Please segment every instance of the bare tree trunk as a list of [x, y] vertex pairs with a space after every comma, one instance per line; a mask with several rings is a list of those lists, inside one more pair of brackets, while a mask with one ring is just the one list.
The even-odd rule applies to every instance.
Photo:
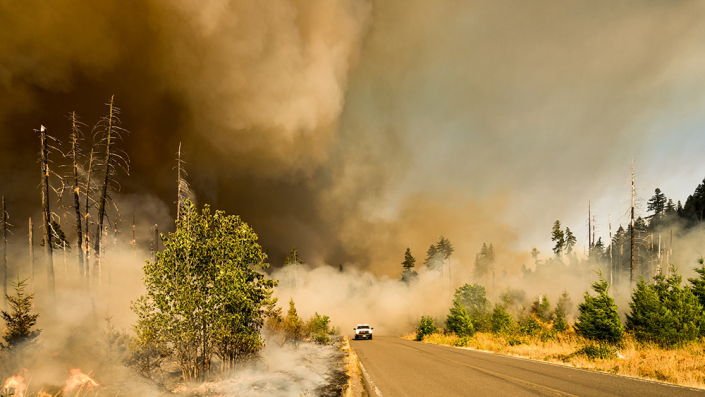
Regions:
[[46, 129], [42, 125], [40, 137], [41, 141], [41, 155], [42, 177], [41, 183], [42, 201], [42, 218], [43, 224], [45, 257], [47, 269], [48, 290], [50, 297], [55, 299], [55, 277], [53, 264], [52, 247], [52, 235], [50, 227], [49, 188], [49, 177], [48, 154]]
[[98, 206], [99, 204], [98, 215], [97, 236], [94, 249], [95, 254], [94, 261], [94, 269], [100, 269], [101, 253], [100, 254], [104, 219], [106, 211], [107, 191], [110, 174], [111, 150], [113, 139], [112, 135], [113, 133], [113, 98], [112, 96], [109, 105], [109, 112], [107, 122], [108, 123], [106, 132], [107, 136], [106, 141], [105, 139], [106, 150], [104, 158], [105, 163], [104, 165], [105, 169], [103, 178], [99, 193]]
[[135, 258], [137, 257], [136, 245], [135, 226], [135, 213], [133, 213], [132, 222], [132, 245]]
[[79, 281], [84, 274], [83, 238], [82, 223], [82, 218], [80, 206], [80, 193], [78, 171], [79, 166], [78, 161], [79, 150], [78, 143], [78, 129], [75, 112], [72, 112], [72, 128], [71, 143], [72, 147], [71, 154], [73, 165], [73, 188], [74, 204], [76, 216], [77, 247], [78, 255], [78, 275]]
[[635, 219], [635, 189], [634, 174], [633, 157], [632, 159], [631, 198], [631, 218], [630, 225], [631, 223], [630, 237], [630, 288], [634, 288], [634, 267], [635, 263], [634, 250], [635, 241], [634, 237]]
[[2, 268], [3, 278], [3, 297], [4, 307], [7, 308], [7, 217], [5, 196], [2, 196], [2, 213], [0, 217], [0, 227], [2, 235], [2, 256], [0, 259]]
[[91, 181], [94, 152], [92, 148], [90, 155], [87, 173], [87, 180], [85, 190], [84, 220], [85, 226], [85, 247], [79, 248], [85, 250], [84, 261], [84, 266], [83, 266], [86, 290], [88, 290], [90, 282], [90, 244], [89, 221], [89, 203], [91, 189], [90, 185]]
[[29, 232], [28, 236], [29, 242], [29, 261], [30, 283], [30, 292], [33, 293], [34, 291], [34, 260], [33, 237], [33, 223], [31, 217], [29, 219]]

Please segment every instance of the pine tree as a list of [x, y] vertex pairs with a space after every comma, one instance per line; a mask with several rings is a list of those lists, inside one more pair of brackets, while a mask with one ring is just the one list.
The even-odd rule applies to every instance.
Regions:
[[556, 257], [560, 257], [565, 245], [564, 233], [561, 229], [561, 224], [559, 220], [556, 220], [554, 223], [551, 235], [551, 239], [555, 244], [553, 251]]
[[483, 278], [488, 275], [491, 271], [490, 264], [488, 260], [489, 249], [484, 242], [481, 251], [475, 256], [474, 270], [473, 275], [476, 280]]
[[447, 317], [446, 322], [446, 329], [460, 337], [468, 337], [474, 335], [474, 329], [472, 321], [466, 310], [464, 305], [456, 298], [453, 303], [453, 307], [450, 309], [450, 313]]
[[652, 211], [655, 213], [650, 217], [656, 217], [660, 215], [664, 212], [666, 208], [667, 200], [666, 196], [661, 191], [658, 187], [657, 189], [656, 187], [654, 196], [649, 199], [647, 203], [647, 211]]
[[2, 346], [3, 350], [14, 349], [22, 344], [25, 346], [33, 342], [40, 334], [42, 330], [32, 330], [36, 324], [39, 314], [30, 314], [33, 307], [33, 293], [25, 294], [26, 280], [19, 281], [11, 283], [15, 291], [14, 295], [7, 295], [5, 296], [10, 306], [11, 312], [1, 311], [2, 317], [6, 324], [5, 331], [3, 338], [6, 344]]
[[297, 312], [293, 298], [291, 298], [289, 304], [289, 309], [285, 318], [285, 331], [287, 340], [296, 343], [301, 339], [303, 335], [302, 322]]
[[[697, 297], [701, 306], [705, 307], [705, 261], [702, 256], [698, 261], [700, 266], [693, 269], [699, 276], [698, 278], [689, 278], [688, 281], [692, 284], [691, 290], [693, 294]], [[705, 331], [705, 329], [701, 329], [701, 333]]]
[[550, 303], [546, 295], [540, 295], [533, 303], [531, 309], [531, 313], [535, 315], [540, 320], [547, 323], [552, 321], [554, 317], [554, 312], [550, 310]]
[[424, 261], [424, 265], [426, 265], [428, 269], [432, 269], [433, 270], [439, 268], [440, 263], [438, 262], [442, 261], [442, 253], [439, 252], [437, 247], [434, 243], [433, 245], [431, 245], [427, 251], [427, 256]]
[[566, 289], [564, 291], [560, 296], [557, 303], [555, 311], [554, 329], [560, 332], [567, 331], [570, 327], [567, 321], [567, 319], [570, 314], [572, 310], [572, 301]]
[[565, 234], [565, 244], [566, 252], [567, 254], [571, 254], [576, 243], [576, 238], [574, 235], [568, 227], [566, 227]]
[[592, 288], [598, 295], [594, 297], [586, 290], [584, 297], [584, 302], [579, 305], [580, 314], [575, 324], [576, 331], [579, 335], [589, 339], [611, 344], [616, 344], [621, 343], [624, 333], [624, 328], [620, 320], [617, 306], [612, 297], [608, 294], [609, 284], [600, 273], [599, 280], [592, 284]]
[[538, 256], [540, 253], [536, 247], [534, 247], [531, 252], [532, 259], [533, 259], [535, 264], [538, 265], [539, 263]]
[[402, 263], [404, 269], [407, 270], [411, 270], [415, 265], [416, 260], [412, 255], [410, 250], [411, 249], [407, 247], [405, 254], [405, 258], [403, 262]]
[[632, 294], [632, 299], [630, 303], [631, 312], [627, 315], [627, 328], [638, 340], [653, 342], [665, 347], [679, 345], [696, 340], [700, 332], [700, 328], [703, 323], [703, 307], [690, 289], [681, 285], [682, 278], [672, 266], [671, 275], [667, 278], [660, 274], [653, 277], [654, 283], [648, 283], [643, 279], [639, 281]]

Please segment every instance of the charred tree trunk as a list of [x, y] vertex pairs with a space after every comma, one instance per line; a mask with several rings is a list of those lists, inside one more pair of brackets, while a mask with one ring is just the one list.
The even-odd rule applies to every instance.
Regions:
[[55, 298], [55, 277], [53, 264], [52, 247], [52, 234], [50, 226], [50, 216], [51, 218], [49, 203], [49, 178], [48, 151], [46, 130], [44, 126], [41, 126], [40, 136], [41, 142], [41, 165], [42, 177], [41, 181], [42, 203], [42, 215], [44, 238], [44, 248], [47, 271], [48, 291], [51, 298]]
[[2, 213], [0, 217], [0, 227], [2, 235], [2, 256], [0, 259], [2, 268], [3, 278], [3, 297], [4, 307], [7, 308], [7, 217], [5, 196], [2, 196]]
[[635, 190], [634, 171], [633, 160], [632, 158], [631, 198], [631, 215], [630, 226], [631, 224], [630, 233], [630, 288], [634, 288], [634, 275], [635, 259], [634, 252], [635, 240], [634, 236], [635, 228]]
[[79, 279], [84, 276], [85, 271], [84, 270], [83, 241], [82, 220], [80, 205], [80, 194], [78, 170], [79, 165], [78, 161], [79, 149], [78, 145], [79, 135], [78, 127], [75, 112], [72, 112], [72, 125], [71, 146], [72, 144], [71, 154], [73, 166], [73, 189], [74, 203], [76, 218], [77, 246], [78, 255], [78, 275]]
[[106, 134], [105, 143], [104, 166], [104, 173], [99, 190], [98, 207], [98, 222], [96, 230], [96, 238], [94, 250], [94, 269], [99, 271], [101, 258], [101, 243], [104, 226], [104, 221], [106, 210], [107, 192], [111, 169], [112, 153], [111, 154], [112, 144], [114, 139], [113, 135], [114, 121], [114, 97], [111, 97], [109, 104], [109, 112], [106, 120], [107, 124], [105, 134]]
[[29, 244], [29, 256], [30, 288], [30, 292], [34, 293], [34, 260], [33, 237], [33, 223], [31, 217], [29, 219], [29, 232], [28, 236]]
[[89, 222], [89, 211], [91, 186], [90, 188], [93, 164], [94, 152], [95, 151], [91, 150], [87, 172], [87, 180], [85, 189], [84, 222], [85, 227], [84, 244], [86, 245], [79, 248], [85, 251], [84, 260], [84, 264], [83, 266], [86, 290], [88, 289], [90, 278], [90, 245]]

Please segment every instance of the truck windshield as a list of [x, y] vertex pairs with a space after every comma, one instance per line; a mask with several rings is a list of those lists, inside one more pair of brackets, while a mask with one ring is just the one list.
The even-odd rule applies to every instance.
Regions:
[[369, 329], [369, 326], [365, 326], [367, 325], [363, 326], [359, 326], [356, 328], [361, 329]]

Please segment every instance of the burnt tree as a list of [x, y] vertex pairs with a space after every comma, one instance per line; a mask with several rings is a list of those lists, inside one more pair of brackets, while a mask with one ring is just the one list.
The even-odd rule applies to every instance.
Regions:
[[41, 126], [40, 131], [41, 151], [40, 155], [41, 163], [41, 184], [42, 206], [42, 217], [44, 238], [45, 264], [47, 272], [48, 290], [49, 294], [53, 299], [55, 296], [55, 277], [53, 264], [52, 247], [53, 247], [52, 240], [53, 235], [50, 224], [51, 215], [49, 203], [49, 177], [50, 173], [48, 156], [49, 152], [49, 147], [47, 143], [47, 135], [45, 126]]

